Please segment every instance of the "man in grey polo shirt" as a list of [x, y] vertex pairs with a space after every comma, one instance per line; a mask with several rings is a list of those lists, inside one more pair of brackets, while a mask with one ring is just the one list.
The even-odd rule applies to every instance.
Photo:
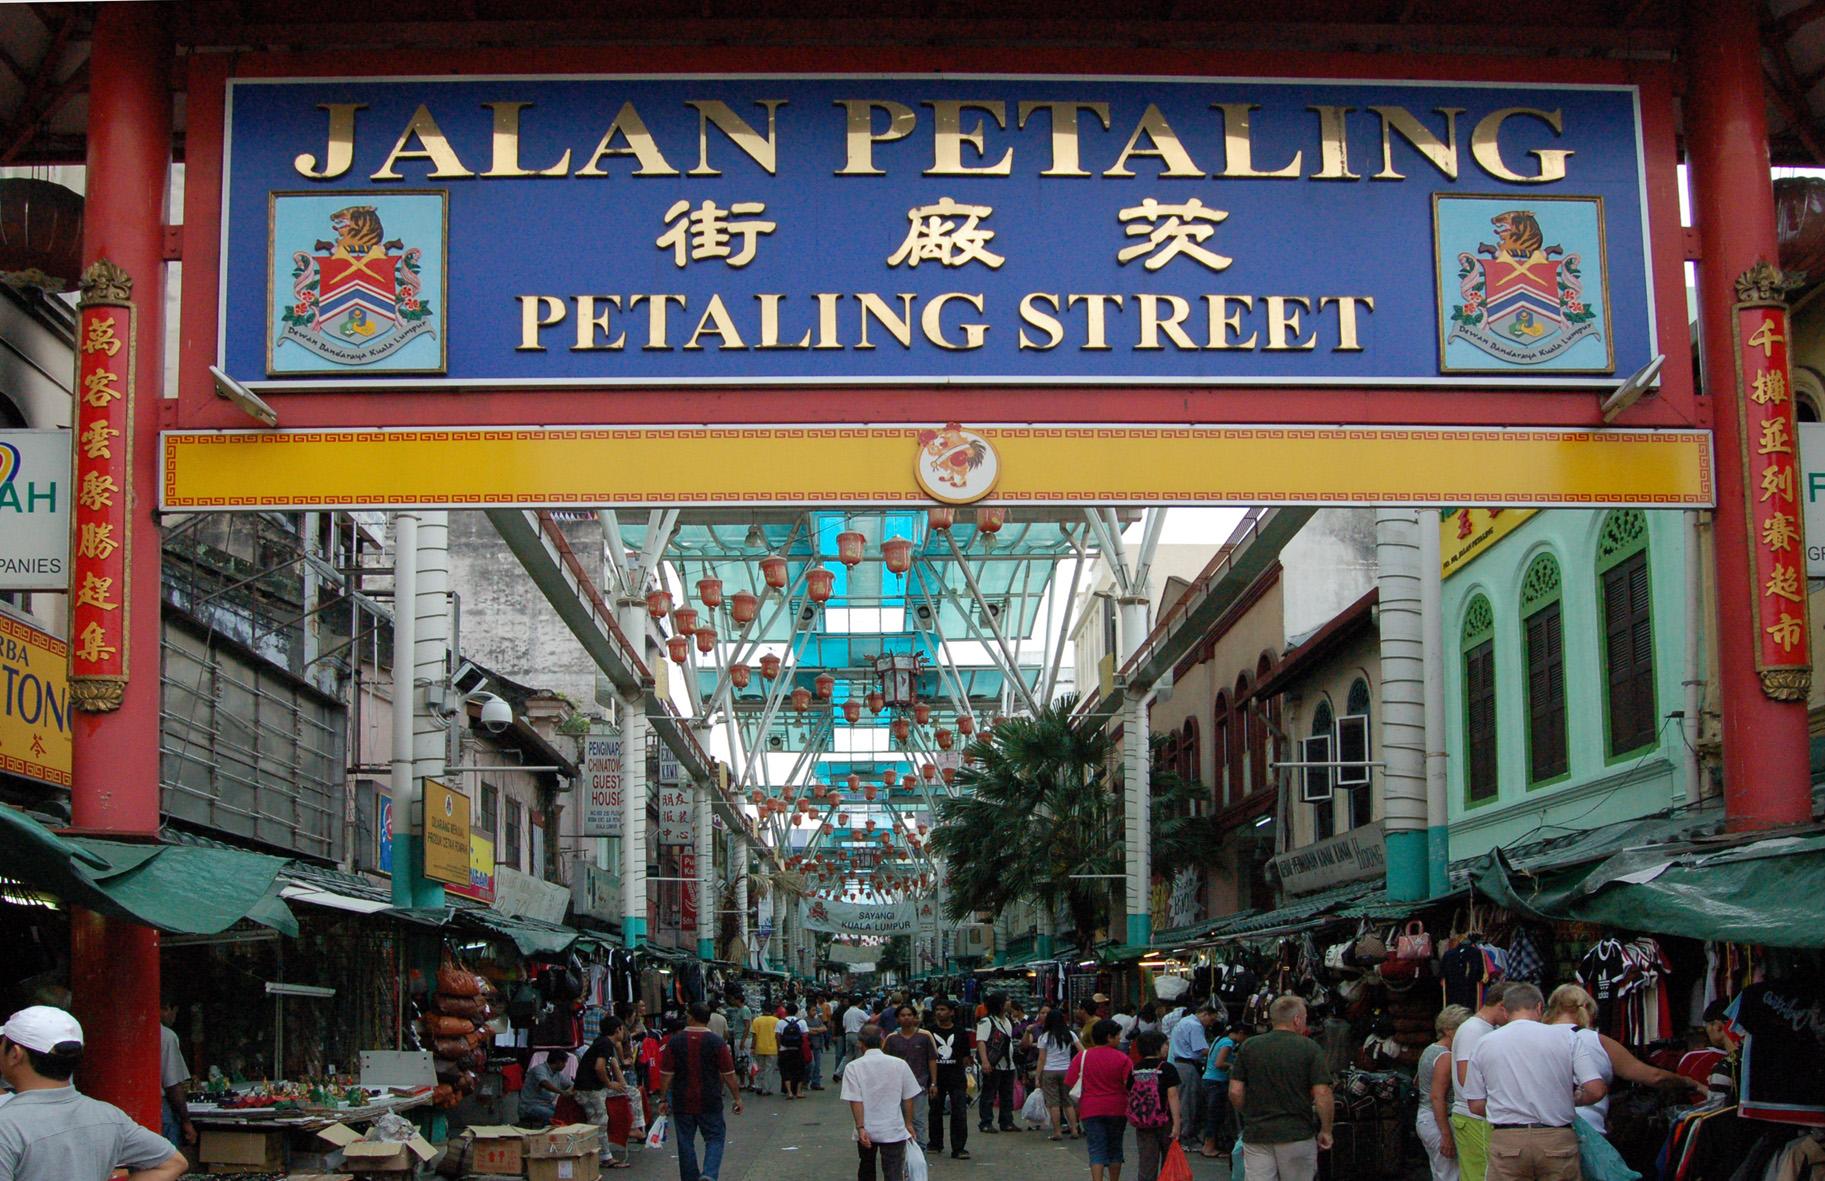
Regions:
[[129, 1181], [175, 1181], [185, 1173], [188, 1163], [162, 1136], [135, 1123], [119, 1108], [79, 1094], [69, 1081], [82, 1056], [83, 1036], [80, 1025], [64, 1010], [37, 1005], [15, 1012], [0, 1031], [0, 1073], [17, 1094], [0, 1109], [0, 1181], [107, 1181], [116, 1167], [126, 1167]]

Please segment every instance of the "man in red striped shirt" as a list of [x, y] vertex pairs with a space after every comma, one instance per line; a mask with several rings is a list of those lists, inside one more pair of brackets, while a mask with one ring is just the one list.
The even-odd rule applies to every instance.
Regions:
[[[718, 1081], [727, 1089], [733, 1101], [733, 1112], [739, 1116], [743, 1109], [732, 1056], [727, 1043], [707, 1027], [711, 1009], [701, 1002], [690, 1006], [687, 1028], [668, 1039], [660, 1056], [662, 1111], [672, 1119], [677, 1135], [680, 1181], [717, 1181], [723, 1157], [726, 1130]], [[700, 1131], [704, 1139], [704, 1157], [700, 1171], [694, 1139]]]

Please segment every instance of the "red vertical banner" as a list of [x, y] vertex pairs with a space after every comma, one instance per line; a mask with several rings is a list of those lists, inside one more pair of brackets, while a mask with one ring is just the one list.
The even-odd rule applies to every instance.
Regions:
[[74, 395], [69, 656], [71, 702], [76, 708], [96, 713], [120, 708], [128, 673], [128, 639], [130, 548], [129, 513], [134, 494], [130, 457], [135, 393], [135, 310], [131, 300], [133, 281], [126, 271], [103, 257], [83, 273], [76, 340], [77, 369]]
[[680, 850], [679, 863], [679, 876], [689, 880], [681, 882], [680, 929], [682, 933], [695, 934], [698, 928], [698, 884], [697, 879], [699, 864], [696, 848], [685, 848]]
[[1777, 700], [1804, 701], [1810, 688], [1810, 638], [1802, 506], [1789, 355], [1790, 334], [1785, 294], [1791, 281], [1764, 260], [1738, 278], [1733, 333], [1737, 372], [1737, 397], [1747, 508], [1749, 571], [1758, 675], [1765, 695]]

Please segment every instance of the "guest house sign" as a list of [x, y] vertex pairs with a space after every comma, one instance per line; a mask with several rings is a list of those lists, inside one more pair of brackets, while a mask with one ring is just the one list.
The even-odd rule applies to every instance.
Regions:
[[1640, 94], [1634, 86], [1260, 79], [878, 76], [234, 80], [227, 95], [218, 358], [230, 377], [261, 390], [639, 385], [971, 384], [1598, 387], [1628, 376], [1656, 354]]

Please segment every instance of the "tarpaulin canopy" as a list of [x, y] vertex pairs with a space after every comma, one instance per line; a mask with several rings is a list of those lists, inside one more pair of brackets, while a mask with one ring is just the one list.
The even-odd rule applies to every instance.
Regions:
[[1533, 918], [1590, 922], [1619, 928], [1700, 939], [1792, 947], [1825, 947], [1821, 899], [1825, 899], [1825, 833], [1768, 838], [1725, 847], [1687, 842], [1622, 849], [1594, 862], [1532, 872], [1518, 868], [1498, 849], [1484, 856], [1471, 871], [1477, 891], [1499, 905]]
[[287, 862], [282, 858], [227, 848], [128, 843], [58, 835], [15, 808], [0, 806], [0, 873], [32, 889], [49, 892], [66, 903], [177, 934], [217, 934], [246, 917], [295, 937], [298, 931], [295, 918], [277, 895], [276, 878]]

